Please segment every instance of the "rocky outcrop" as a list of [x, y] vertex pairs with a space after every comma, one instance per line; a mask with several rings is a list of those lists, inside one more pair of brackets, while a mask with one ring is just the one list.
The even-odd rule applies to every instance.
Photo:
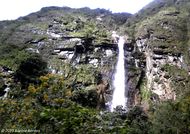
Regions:
[[[172, 80], [167, 71], [163, 69], [165, 65], [166, 67], [167, 65], [174, 66], [175, 66], [179, 68], [186, 68], [186, 65], [184, 61], [183, 55], [180, 53], [164, 52], [165, 47], [155, 47], [151, 46], [150, 42], [154, 41], [154, 38], [152, 34], [152, 37], [148, 38], [139, 38], [134, 42], [126, 43], [125, 52], [126, 61], [125, 59], [126, 71], [126, 77], [127, 75], [126, 85], [128, 85], [126, 91], [129, 91], [125, 94], [128, 96], [128, 105], [129, 107], [140, 104], [141, 103], [143, 98], [140, 97], [142, 93], [142, 88], [148, 92], [150, 92], [150, 99], [154, 102], [156, 103], [160, 101], [171, 100], [175, 100], [177, 95], [175, 91], [172, 87]], [[141, 85], [145, 82], [145, 86]]]
[[10, 69], [4, 66], [0, 66], [0, 99], [3, 99], [7, 98], [9, 91], [11, 87], [11, 83], [13, 82], [13, 71]]
[[53, 55], [59, 59], [64, 62], [68, 62], [74, 64], [72, 65], [85, 64], [91, 64], [97, 67], [105, 65], [106, 63], [111, 65], [112, 64], [111, 61], [115, 62], [110, 59], [112, 59], [116, 56], [117, 44], [110, 43], [106, 43], [102, 42], [101, 44], [94, 44], [92, 38], [74, 37], [71, 37], [67, 38], [63, 39], [65, 40], [60, 41], [60, 44], [57, 44], [52, 52], [52, 56]]
[[[109, 90], [113, 90], [112, 84], [112, 78], [114, 73], [116, 61], [117, 53], [117, 44], [111, 43], [102, 42], [101, 44], [94, 44], [93, 39], [89, 38], [88, 40], [88, 38], [70, 37], [71, 38], [66, 38], [59, 44], [55, 47], [52, 53], [53, 60], [59, 60], [57, 61], [63, 64], [64, 64], [68, 63], [77, 68], [81, 66], [81, 65], [92, 66], [94, 67], [94, 70], [99, 70], [99, 74], [101, 75], [100, 82], [104, 79], [106, 79], [110, 85]], [[57, 68], [59, 64], [53, 64], [56, 62], [54, 61], [50, 64], [50, 68], [53, 74], [54, 73], [62, 74], [66, 70], [59, 68]], [[111, 101], [111, 92], [106, 92], [102, 95], [105, 96], [103, 103], [105, 104], [101, 104], [101, 107], [110, 101]], [[98, 87], [98, 80], [97, 83], [93, 83]]]
[[138, 93], [139, 93], [138, 86], [139, 86], [139, 82], [142, 78], [140, 77], [143, 77], [143, 73], [141, 69], [138, 67], [142, 66], [140, 64], [144, 62], [140, 62], [140, 58], [138, 58], [138, 57], [134, 42], [133, 40], [129, 40], [129, 39], [126, 35], [125, 39], [126, 41], [124, 46], [125, 54], [125, 66], [126, 86], [126, 97], [128, 98], [127, 103], [128, 108], [129, 108], [139, 103], [139, 101], [138, 99], [134, 99], [136, 98]]
[[[183, 56], [181, 54], [169, 53], [164, 53], [164, 49], [159, 48], [160, 53], [158, 53], [158, 49], [157, 47], [153, 48], [150, 48], [150, 45], [152, 44], [148, 44], [148, 41], [152, 39], [138, 39], [136, 42], [140, 52], [141, 52], [145, 55], [146, 63], [146, 68], [145, 70], [147, 82], [146, 86], [147, 90], [151, 91], [153, 95], [152, 98], [155, 101], [159, 101], [153, 96], [158, 96], [159, 99], [163, 101], [163, 100], [167, 100], [170, 99], [175, 100], [176, 96], [176, 94], [171, 85], [171, 79], [168, 74], [169, 73], [164, 71], [166, 70], [161, 69], [166, 65], [176, 66], [179, 68], [183, 68], [184, 66]], [[143, 50], [142, 48], [143, 46]]]
[[[135, 39], [132, 42], [127, 44], [126, 53], [126, 66], [132, 66], [127, 68], [128, 75], [127, 73], [128, 79], [129, 90], [128, 94], [131, 98], [131, 105], [142, 104], [146, 101], [156, 103], [162, 101], [171, 100], [175, 100], [183, 93], [179, 93], [178, 89], [181, 92], [187, 90], [186, 87], [181, 86], [188, 82], [188, 72], [189, 54], [188, 49], [189, 36], [188, 34], [189, 26], [187, 22], [187, 18], [189, 13], [180, 9], [177, 5], [170, 7], [166, 4], [164, 9], [159, 11], [158, 9], [153, 12], [149, 17], [142, 16], [140, 17], [137, 15], [131, 19], [138, 20], [132, 24], [128, 20], [126, 27], [128, 24], [128, 34], [132, 34], [131, 39]], [[133, 34], [130, 30], [135, 27]], [[142, 11], [141, 15], [147, 13]], [[184, 72], [180, 75], [179, 72]], [[134, 82], [129, 82], [133, 80], [134, 78]], [[178, 83], [183, 83], [181, 85]]]

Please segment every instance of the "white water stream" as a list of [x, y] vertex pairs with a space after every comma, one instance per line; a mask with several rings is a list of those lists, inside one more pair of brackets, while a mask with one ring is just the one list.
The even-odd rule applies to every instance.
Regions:
[[125, 76], [124, 59], [124, 42], [125, 42], [123, 37], [120, 37], [119, 40], [118, 45], [119, 51], [118, 62], [117, 60], [116, 71], [114, 77], [113, 84], [114, 88], [113, 97], [111, 105], [111, 111], [112, 111], [118, 106], [123, 106], [123, 108], [124, 108], [126, 104], [125, 89]]

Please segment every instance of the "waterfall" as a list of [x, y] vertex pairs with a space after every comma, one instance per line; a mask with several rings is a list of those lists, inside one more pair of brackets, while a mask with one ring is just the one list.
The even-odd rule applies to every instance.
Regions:
[[116, 71], [114, 75], [113, 85], [114, 87], [113, 97], [111, 105], [111, 111], [118, 106], [122, 106], [125, 107], [126, 103], [125, 90], [125, 76], [124, 59], [124, 42], [125, 42], [123, 37], [120, 37], [119, 39], [118, 46], [119, 50], [119, 54], [117, 63], [116, 67]]

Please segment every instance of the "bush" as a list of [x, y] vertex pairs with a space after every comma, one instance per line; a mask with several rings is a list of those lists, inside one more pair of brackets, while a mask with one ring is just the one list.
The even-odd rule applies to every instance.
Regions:
[[82, 105], [83, 106], [94, 107], [94, 108], [97, 106], [98, 102], [98, 95], [96, 91], [97, 90], [82, 90], [78, 91], [74, 91], [73, 94], [73, 95], [71, 99], [71, 100], [76, 102]]
[[28, 83], [37, 83], [39, 82], [38, 77], [47, 73], [47, 63], [38, 55], [31, 55], [30, 57], [23, 61], [22, 61], [20, 65], [16, 71], [15, 78], [16, 76], [16, 79], [20, 81], [23, 85], [28, 85]]

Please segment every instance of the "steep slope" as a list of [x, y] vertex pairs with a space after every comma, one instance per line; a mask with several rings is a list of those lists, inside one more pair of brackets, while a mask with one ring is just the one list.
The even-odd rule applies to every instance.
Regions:
[[[158, 74], [159, 70], [163, 68], [161, 64], [171, 63], [172, 64], [182, 64], [184, 70], [188, 71], [189, 57], [188, 46], [189, 35], [188, 31], [189, 27], [188, 21], [189, 23], [189, 2], [182, 0], [155, 0], [141, 10], [136, 14], [129, 18], [125, 24], [120, 27], [120, 32], [125, 34], [129, 36], [128, 39], [125, 50], [126, 50], [126, 65], [126, 69], [129, 73], [127, 74], [128, 78], [129, 91], [128, 96], [132, 98], [129, 105], [137, 104], [142, 97], [139, 98], [137, 94], [143, 94], [140, 90], [142, 83], [142, 78], [145, 77], [144, 83], [148, 89], [152, 89], [153, 86], [157, 86], [153, 88], [155, 88], [157, 93], [153, 95], [153, 99], [158, 98], [157, 95], [163, 96], [162, 98], [166, 97], [167, 92], [163, 86], [168, 86], [168, 84], [164, 85], [160, 85], [156, 83], [156, 85], [152, 85], [152, 76], [159, 83], [163, 83], [165, 80], [158, 81], [161, 76]], [[151, 98], [150, 93], [145, 90], [145, 99], [147, 95]], [[173, 94], [174, 99], [175, 95], [170, 91], [167, 91]], [[176, 59], [179, 61], [172, 61]], [[158, 68], [152, 66], [159, 66]], [[183, 61], [181, 60], [183, 56]], [[169, 60], [164, 60], [169, 58]]]
[[[13, 21], [6, 21], [0, 22], [0, 101], [0, 124], [1, 132], [8, 131], [14, 131], [29, 130], [33, 128], [32, 132], [49, 133], [101, 133], [99, 134], [112, 133], [149, 133], [158, 134], [163, 133], [167, 134], [184, 133], [189, 133], [190, 115], [190, 96], [190, 77], [189, 72], [190, 68], [190, 44], [189, 40], [190, 36], [189, 30], [190, 4], [189, 0], [155, 0], [136, 14], [132, 15], [125, 13], [113, 14], [105, 9], [98, 9], [92, 10], [88, 8], [76, 9], [65, 7], [51, 7], [43, 8], [39, 11]], [[99, 110], [106, 110], [106, 103], [110, 101], [113, 90], [112, 83], [112, 76], [114, 73], [118, 51], [117, 44], [117, 38], [112, 38], [112, 31], [116, 31], [125, 37], [125, 47], [124, 45], [125, 56], [126, 95], [128, 98], [128, 112], [121, 107], [117, 107], [114, 112], [104, 111]]]
[[[0, 45], [1, 55], [0, 64], [9, 68], [17, 72], [16, 78], [23, 84], [26, 85], [31, 82], [36, 82], [30, 79], [24, 80], [27, 76], [23, 76], [24, 71], [28, 76], [27, 71], [19, 70], [23, 62], [34, 55], [40, 55], [47, 64], [47, 68], [46, 71], [58, 74], [63, 74], [66, 78], [71, 74], [73, 75], [71, 80], [72, 84], [71, 83], [72, 88], [80, 88], [94, 87], [104, 79], [111, 84], [111, 80], [114, 69], [114, 66], [116, 61], [117, 47], [116, 43], [112, 37], [112, 31], [117, 29], [121, 25], [126, 22], [130, 14], [122, 13], [113, 14], [109, 11], [102, 9], [98, 9], [92, 10], [88, 8], [77, 9], [73, 9], [66, 7], [49, 7], [43, 8], [40, 11], [18, 19], [13, 21], [4, 21], [0, 23]], [[101, 78], [98, 78], [100, 74]]]
[[[190, 39], [189, 28], [190, 2], [185, 0], [156, 0], [149, 5], [148, 5], [133, 17], [131, 17], [121, 29], [125, 33], [129, 35], [131, 40], [127, 45], [132, 47], [133, 51], [125, 51], [131, 58], [131, 60], [127, 60], [128, 64], [131, 63], [131, 67], [127, 68], [129, 69], [133, 68], [133, 73], [128, 75], [128, 82], [136, 80], [139, 82], [137, 86], [129, 88], [129, 95], [132, 105], [141, 105], [146, 112], [151, 116], [152, 130], [149, 132], [156, 133], [189, 133], [188, 125], [182, 122], [189, 122], [188, 111], [189, 103], [190, 81], [189, 68], [190, 64], [189, 60], [190, 56], [189, 50], [190, 46], [189, 37]], [[142, 77], [138, 80], [140, 73], [137, 72], [141, 72]], [[132, 74], [138, 74], [136, 76]]]
[[[183, 92], [189, 88], [185, 89], [183, 85], [181, 88], [178, 82], [183, 80], [183, 78], [187, 79], [189, 68], [189, 27], [190, 29], [189, 22], [189, 7], [188, 9], [189, 2], [179, 1], [157, 1], [150, 4], [150, 6], [153, 6], [156, 12], [155, 12], [150, 15], [149, 14], [143, 17], [139, 18], [137, 17], [138, 22], [134, 23], [132, 27], [134, 28], [133, 35], [135, 41], [135, 45], [136, 49], [134, 50], [134, 54], [139, 53], [140, 55], [144, 55], [145, 58], [140, 57], [134, 61], [136, 63], [136, 67], [144, 69], [146, 76], [146, 88], [154, 93], [164, 100], [164, 99], [175, 99], [176, 95], [175, 91], [178, 92], [178, 91]], [[142, 15], [147, 13], [150, 9], [149, 5], [144, 9], [138, 14]], [[182, 73], [175, 74], [177, 70]], [[145, 61], [146, 68], [143, 66]], [[184, 76], [178, 76], [179, 74], [182, 75], [184, 74]], [[172, 83], [174, 80], [174, 78], [176, 83]], [[154, 7], [155, 4], [158, 7]], [[179, 97], [180, 93], [177, 93]], [[174, 84], [174, 87], [171, 86]]]

